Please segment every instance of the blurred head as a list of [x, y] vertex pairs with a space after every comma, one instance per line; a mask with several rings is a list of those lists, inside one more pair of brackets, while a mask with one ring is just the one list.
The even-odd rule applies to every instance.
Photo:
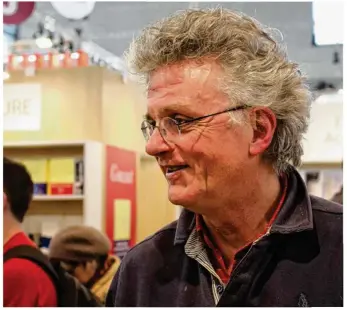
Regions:
[[74, 276], [82, 283], [88, 286], [93, 284], [94, 280], [103, 274], [111, 247], [110, 241], [103, 233], [92, 227], [79, 225], [77, 226], [70, 226], [59, 231], [51, 240], [49, 248], [49, 258], [54, 262], [60, 262], [63, 268], [65, 269]]
[[[254, 184], [258, 174], [263, 171], [279, 174], [288, 170], [291, 164], [298, 167], [303, 150], [301, 143], [303, 134], [307, 131], [311, 95], [299, 70], [297, 64], [289, 61], [284, 51], [265, 28], [252, 18], [226, 9], [219, 8], [206, 10], [196, 10], [181, 12], [146, 28], [138, 38], [133, 41], [126, 55], [131, 73], [139, 75], [147, 85], [148, 93], [148, 113], [142, 126], [142, 130], [148, 137], [146, 148], [147, 153], [156, 157], [169, 183], [169, 199], [173, 203], [197, 210], [219, 200], [235, 201]], [[235, 110], [217, 114], [232, 108]], [[200, 118], [210, 114], [214, 116]]]
[[3, 206], [4, 222], [13, 220], [20, 223], [22, 222], [32, 200], [33, 192], [33, 182], [30, 175], [26, 169], [23, 165], [16, 162], [8, 159], [4, 157], [3, 162]]

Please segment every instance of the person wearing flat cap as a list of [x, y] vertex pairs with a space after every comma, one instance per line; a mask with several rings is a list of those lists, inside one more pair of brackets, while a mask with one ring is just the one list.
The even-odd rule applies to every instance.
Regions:
[[110, 241], [103, 233], [92, 227], [80, 225], [81, 226], [70, 226], [59, 231], [52, 239], [50, 243], [48, 256], [51, 261], [56, 263], [59, 262], [64, 269], [79, 280], [83, 284], [102, 302], [104, 303], [111, 282], [120, 264], [120, 260], [117, 256], [110, 255], [111, 245]]

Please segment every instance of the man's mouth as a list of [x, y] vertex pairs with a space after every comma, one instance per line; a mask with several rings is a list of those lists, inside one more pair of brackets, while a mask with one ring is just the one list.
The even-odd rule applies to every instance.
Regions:
[[188, 165], [179, 165], [175, 166], [167, 166], [166, 171], [167, 174], [173, 173], [179, 171], [188, 167]]

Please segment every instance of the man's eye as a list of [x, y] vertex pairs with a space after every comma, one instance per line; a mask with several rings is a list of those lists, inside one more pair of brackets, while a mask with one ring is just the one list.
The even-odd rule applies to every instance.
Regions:
[[177, 116], [173, 116], [175, 117], [171, 117], [179, 124], [183, 123], [188, 120], [190, 119], [186, 117]]

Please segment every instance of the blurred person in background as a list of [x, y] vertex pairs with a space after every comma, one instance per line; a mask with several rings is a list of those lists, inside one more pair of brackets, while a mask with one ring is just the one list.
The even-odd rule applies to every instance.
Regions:
[[334, 202], [338, 203], [342, 205], [343, 203], [343, 186], [341, 186], [340, 190], [333, 196], [331, 200]]
[[53, 307], [57, 306], [57, 299], [56, 290], [53, 282], [46, 272], [35, 263], [25, 258], [16, 258], [7, 259], [10, 252], [16, 248], [24, 246], [37, 247], [22, 230], [21, 224], [32, 200], [33, 192], [33, 182], [28, 172], [24, 166], [4, 157], [3, 162], [3, 241], [4, 263], [3, 267], [4, 303], [4, 307]]
[[342, 208], [334, 203], [308, 194], [305, 184], [295, 167], [300, 166], [303, 150], [301, 140], [307, 129], [312, 96], [296, 63], [292, 62], [267, 29], [254, 19], [227, 9], [218, 8], [206, 10], [191, 10], [178, 13], [146, 28], [131, 45], [127, 55], [131, 73], [140, 75], [147, 85], [148, 111], [141, 126], [146, 143], [146, 153], [155, 157], [168, 183], [168, 197], [172, 203], [183, 207], [180, 218], [133, 248], [127, 253], [112, 283], [105, 306], [230, 306], [292, 306], [342, 306], [343, 280]]
[[95, 228], [81, 225], [76, 225], [65, 228], [59, 231], [52, 239], [50, 243], [48, 256], [53, 265], [59, 263], [69, 273], [75, 277], [98, 298], [101, 303], [104, 303], [106, 295], [113, 277], [118, 269], [120, 262], [118, 257], [110, 255], [111, 244], [108, 238], [102, 233]]

